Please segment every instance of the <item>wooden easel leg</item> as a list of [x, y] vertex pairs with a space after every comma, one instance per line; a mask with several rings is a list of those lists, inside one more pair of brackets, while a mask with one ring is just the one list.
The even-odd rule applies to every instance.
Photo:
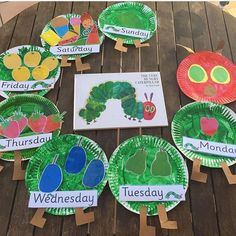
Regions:
[[0, 172], [5, 168], [2, 166], [0, 166]]
[[133, 40], [134, 43], [136, 48], [147, 47], [151, 46], [150, 45], [149, 43], [141, 43], [140, 40], [136, 39], [138, 40]]
[[79, 71], [90, 70], [91, 68], [89, 63], [85, 63], [83, 64], [79, 55], [78, 57], [77, 55], [76, 60], [76, 71]]
[[148, 226], [147, 223], [147, 210], [145, 206], [142, 206], [140, 209], [140, 223], [139, 236], [155, 236], [156, 234], [156, 230], [154, 226]]
[[236, 184], [236, 175], [232, 174], [226, 162], [222, 162], [221, 165], [224, 173], [227, 179], [229, 184]]
[[68, 56], [62, 56], [61, 63], [61, 67], [70, 67], [71, 65], [72, 64], [68, 62]]
[[95, 218], [94, 216], [94, 212], [92, 212], [84, 213], [83, 209], [81, 208], [76, 208], [75, 211], [75, 216], [76, 224], [77, 226], [86, 224], [94, 222]]
[[31, 224], [37, 227], [42, 228], [44, 227], [46, 220], [47, 219], [43, 217], [45, 210], [44, 208], [38, 208], [35, 213], [33, 217], [30, 222], [30, 224]]
[[118, 38], [116, 41], [115, 47], [114, 48], [119, 51], [123, 52], [127, 52], [128, 48], [123, 46], [123, 39]]
[[166, 210], [164, 205], [160, 204], [161, 205], [157, 205], [158, 212], [160, 224], [161, 226], [161, 228], [168, 229], [177, 229], [178, 227], [177, 228], [177, 223], [176, 221], [172, 221], [168, 220], [168, 218]]
[[207, 181], [207, 174], [205, 173], [203, 173], [200, 171], [201, 161], [200, 159], [195, 159], [194, 158], [193, 163], [191, 178], [192, 180], [204, 183], [208, 182]]
[[24, 180], [25, 178], [25, 170], [22, 169], [21, 160], [22, 162], [21, 157], [21, 153], [19, 151], [15, 151], [14, 154], [14, 167], [12, 180]]

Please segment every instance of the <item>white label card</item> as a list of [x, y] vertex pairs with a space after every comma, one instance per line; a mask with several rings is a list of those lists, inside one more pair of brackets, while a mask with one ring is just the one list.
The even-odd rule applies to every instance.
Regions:
[[5, 139], [0, 139], [0, 152], [11, 151], [27, 149], [35, 148], [40, 146], [44, 143], [52, 139], [52, 133], [47, 133], [43, 134], [33, 135], [30, 136], [20, 137], [12, 139], [4, 138]]
[[183, 147], [188, 150], [190, 150], [196, 152], [207, 153], [222, 156], [233, 158], [236, 158], [236, 145], [209, 141], [205, 140], [191, 138], [187, 137], [183, 137]]
[[105, 32], [117, 34], [121, 35], [132, 36], [132, 37], [145, 39], [150, 37], [150, 31], [138, 29], [133, 28], [121, 27], [116, 26], [112, 25], [104, 25], [103, 30]]
[[54, 87], [54, 84], [55, 80], [53, 79], [46, 79], [48, 80], [28, 81], [23, 81], [19, 82], [13, 81], [0, 81], [0, 91], [37, 91], [41, 90], [50, 89]]
[[55, 55], [74, 55], [78, 54], [93, 53], [99, 53], [100, 51], [100, 46], [99, 44], [95, 44], [93, 45], [85, 45], [67, 46], [55, 46], [50, 48], [50, 52], [54, 54]]
[[28, 207], [31, 208], [75, 208], [88, 207], [97, 206], [97, 201], [98, 195], [97, 190], [85, 190], [83, 191], [56, 191], [51, 193], [35, 192], [31, 192]]
[[119, 187], [119, 200], [122, 201], [184, 201], [185, 199], [185, 191], [183, 186], [181, 185], [159, 185], [151, 186], [147, 185], [147, 186], [142, 185], [136, 186], [126, 185], [124, 185]]

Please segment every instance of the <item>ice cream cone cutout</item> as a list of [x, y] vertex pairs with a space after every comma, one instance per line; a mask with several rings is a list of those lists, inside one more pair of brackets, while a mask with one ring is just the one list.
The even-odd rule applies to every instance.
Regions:
[[95, 218], [94, 216], [94, 212], [92, 212], [84, 213], [83, 209], [81, 208], [76, 208], [75, 211], [75, 215], [76, 225], [78, 226], [94, 222]]
[[76, 59], [76, 63], [75, 61], [76, 65], [76, 71], [79, 71], [90, 70], [91, 68], [89, 63], [85, 63], [83, 64], [79, 55], [78, 57], [77, 55]]
[[139, 236], [155, 236], [156, 234], [156, 230], [154, 226], [148, 226], [147, 223], [147, 210], [145, 206], [142, 206], [140, 209], [140, 223]]
[[22, 163], [21, 155], [19, 151], [15, 151], [14, 154], [14, 167], [12, 180], [24, 180], [25, 178], [25, 170], [22, 169], [21, 161]]
[[124, 43], [123, 39], [119, 38], [116, 40], [115, 48], [114, 46], [114, 48], [119, 51], [123, 52], [127, 52], [128, 48], [123, 46], [123, 41]]
[[61, 67], [70, 67], [71, 65], [72, 64], [68, 62], [68, 56], [62, 56], [61, 63]]
[[133, 41], [135, 45], [136, 48], [147, 47], [151, 46], [150, 45], [149, 43], [141, 43], [139, 39]]
[[203, 173], [200, 171], [201, 161], [200, 159], [194, 159], [193, 162], [192, 172], [191, 175], [191, 179], [199, 182], [206, 183], [207, 181], [207, 174], [205, 173]]
[[236, 184], [236, 175], [232, 174], [229, 168], [229, 167], [226, 162], [222, 162], [221, 165], [222, 168], [225, 175], [227, 179], [229, 184]]
[[44, 208], [38, 208], [35, 213], [33, 217], [30, 222], [30, 224], [40, 228], [43, 228], [45, 224], [46, 220], [47, 219], [43, 217], [45, 210]]
[[157, 205], [157, 207], [161, 228], [166, 229], [175, 229], [179, 228], [177, 227], [177, 223], [176, 221], [172, 221], [168, 220], [168, 218], [166, 210], [164, 205], [160, 204], [161, 205]]

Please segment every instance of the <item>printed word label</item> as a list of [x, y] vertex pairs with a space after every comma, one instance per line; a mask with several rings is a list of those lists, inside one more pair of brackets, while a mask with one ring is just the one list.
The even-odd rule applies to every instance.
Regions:
[[120, 201], [184, 201], [185, 199], [185, 191], [183, 186], [181, 185], [168, 185], [148, 186], [150, 185], [144, 186], [138, 186], [124, 185], [119, 187], [119, 197]]
[[72, 55], [77, 54], [94, 53], [99, 53], [100, 51], [100, 45], [98, 44], [94, 45], [87, 45], [69, 46], [55, 46], [50, 48], [50, 52], [54, 54], [55, 55]]
[[41, 80], [43, 81], [37, 80], [39, 81], [24, 81], [20, 82], [10, 81], [0, 81], [0, 91], [37, 91], [41, 90], [50, 89], [54, 87], [54, 79], [48, 79], [46, 80]]
[[52, 133], [46, 133], [44, 134], [34, 135], [22, 137], [20, 137], [12, 139], [0, 139], [0, 152], [11, 151], [27, 149], [34, 148], [41, 146], [44, 143], [52, 139]]
[[198, 139], [191, 138], [187, 137], [183, 137], [183, 147], [188, 150], [194, 151], [195, 152], [199, 152], [212, 154], [222, 156], [234, 158], [236, 158], [236, 145], [231, 144], [227, 144], [216, 142], [209, 141]]
[[112, 25], [104, 25], [103, 30], [105, 32], [117, 34], [122, 35], [131, 36], [133, 37], [145, 39], [150, 37], [150, 31], [138, 29], [133, 28], [121, 27], [116, 26]]
[[98, 197], [97, 190], [87, 190], [85, 191], [56, 191], [51, 193], [35, 192], [31, 192], [28, 207], [31, 208], [66, 208], [68, 207], [73, 208], [88, 207], [97, 206], [97, 199]]

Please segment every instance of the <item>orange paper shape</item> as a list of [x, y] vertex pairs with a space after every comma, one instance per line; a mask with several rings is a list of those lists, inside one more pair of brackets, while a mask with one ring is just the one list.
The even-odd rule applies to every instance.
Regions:
[[147, 223], [147, 210], [145, 206], [142, 206], [140, 209], [140, 223], [139, 236], [154, 236], [156, 235], [156, 231], [155, 227], [151, 226], [148, 226]]
[[227, 179], [229, 184], [236, 184], [236, 175], [232, 174], [226, 162], [222, 162], [221, 165], [224, 173]]
[[114, 48], [119, 51], [123, 52], [127, 52], [128, 48], [123, 46], [123, 39], [118, 38], [116, 41], [115, 47]]
[[62, 56], [61, 65], [61, 67], [70, 67], [71, 65], [72, 64], [68, 62], [68, 56]]
[[149, 43], [141, 43], [140, 40], [136, 39], [138, 40], [135, 40], [133, 41], [135, 45], [136, 48], [147, 47], [151, 46], [150, 45]]
[[19, 151], [15, 151], [14, 154], [14, 167], [12, 180], [24, 180], [25, 178], [25, 170], [22, 169], [21, 163], [22, 159], [21, 161], [21, 155]]
[[89, 63], [85, 63], [83, 64], [80, 57], [78, 55], [76, 58], [76, 71], [79, 71], [90, 70], [91, 68]]
[[92, 212], [84, 213], [83, 209], [81, 208], [76, 208], [75, 211], [75, 216], [76, 224], [77, 226], [86, 224], [94, 222], [95, 218], [94, 216], [94, 212]]
[[200, 171], [201, 161], [200, 159], [194, 159], [193, 162], [192, 172], [191, 175], [191, 179], [198, 182], [206, 183], [207, 181], [207, 174], [205, 173], [203, 173]]
[[161, 228], [168, 229], [177, 229], [178, 227], [177, 228], [177, 223], [176, 221], [172, 221], [168, 220], [168, 218], [166, 210], [164, 205], [160, 204], [161, 205], [157, 205], [158, 212], [160, 224], [161, 226]]
[[43, 228], [45, 224], [46, 220], [47, 219], [43, 217], [45, 210], [44, 208], [38, 208], [35, 213], [33, 217], [30, 222], [30, 224], [40, 228]]

